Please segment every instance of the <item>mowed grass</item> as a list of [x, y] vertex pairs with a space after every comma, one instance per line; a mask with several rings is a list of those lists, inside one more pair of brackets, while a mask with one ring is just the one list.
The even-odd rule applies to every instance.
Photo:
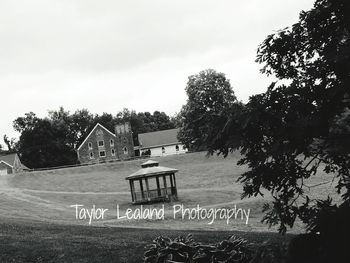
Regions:
[[[117, 226], [130, 226], [179, 229], [228, 230], [252, 230], [264, 231], [268, 228], [260, 223], [263, 200], [240, 200], [242, 189], [241, 185], [236, 182], [238, 176], [244, 172], [245, 167], [235, 165], [239, 157], [238, 153], [231, 154], [226, 158], [219, 156], [207, 156], [206, 152], [199, 152], [165, 157], [151, 158], [154, 160], [159, 161], [160, 165], [178, 169], [177, 181], [179, 201], [165, 204], [166, 212], [165, 220], [160, 221], [146, 220], [117, 220], [116, 205], [118, 204], [122, 213], [128, 208], [136, 208], [140, 206], [132, 206], [128, 182], [125, 177], [141, 168], [141, 164], [146, 160], [137, 160], [47, 171], [27, 173], [10, 177], [7, 184], [14, 189], [20, 189], [25, 201], [20, 200], [16, 206], [21, 209], [26, 218], [32, 214], [35, 219], [40, 218], [46, 221], [61, 223], [88, 224], [88, 220], [76, 220], [75, 208], [69, 206], [76, 204], [81, 204], [90, 209], [94, 206], [100, 208], [109, 209], [103, 221], [92, 221], [92, 225]], [[234, 203], [244, 209], [251, 209], [249, 225], [244, 225], [243, 220], [234, 222], [227, 226], [226, 220], [216, 221], [212, 225], [208, 224], [209, 220], [182, 220], [174, 219], [172, 214], [173, 205], [182, 204], [187, 208], [192, 208], [198, 205], [205, 207], [230, 208]], [[3, 213], [9, 217], [17, 217], [18, 213], [11, 211]], [[40, 210], [37, 200], [41, 202], [49, 202], [50, 208], [44, 203]], [[146, 207], [161, 208], [161, 204], [154, 204]]]
[[[236, 152], [225, 158], [221, 156], [206, 156], [205, 152], [165, 157], [152, 158], [164, 166], [178, 169], [177, 181], [179, 201], [165, 204], [167, 216], [165, 220], [118, 220], [116, 214], [116, 204], [123, 211], [128, 208], [136, 209], [140, 206], [132, 206], [128, 182], [124, 178], [139, 169], [144, 160], [137, 160], [71, 168], [27, 173], [0, 178], [0, 262], [141, 262], [144, 246], [152, 241], [157, 235], [176, 236], [192, 233], [198, 241], [209, 243], [217, 242], [233, 234], [244, 237], [257, 244], [272, 238], [277, 244], [289, 239], [276, 234], [276, 228], [270, 229], [260, 222], [263, 215], [261, 211], [263, 204], [271, 200], [267, 192], [264, 198], [258, 197], [241, 200], [242, 186], [235, 181], [248, 168], [236, 165], [240, 155]], [[208, 224], [208, 220], [183, 220], [171, 217], [172, 205], [181, 204], [189, 208], [198, 206], [210, 208], [232, 208], [234, 204], [243, 209], [250, 209], [249, 224], [234, 219], [229, 225], [223, 220]], [[310, 187], [309, 191], [312, 196], [325, 198], [327, 194], [334, 195], [334, 183], [331, 176], [321, 172], [305, 182]], [[86, 208], [97, 207], [109, 209], [104, 220], [93, 221], [90, 226], [87, 220], [76, 220], [73, 204], [83, 204]], [[303, 225], [297, 221], [291, 233], [303, 232]], [[153, 204], [145, 207], [160, 208], [162, 204]]]
[[[167, 216], [162, 221], [146, 220], [118, 220], [116, 212], [117, 203], [123, 213], [128, 208], [134, 209], [140, 207], [131, 205], [131, 200], [128, 181], [124, 178], [139, 169], [144, 160], [137, 160], [54, 170], [26, 173], [9, 177], [7, 181], [9, 188], [18, 190], [4, 197], [0, 209], [2, 216], [9, 218], [27, 218], [40, 219], [44, 221], [68, 224], [88, 224], [88, 220], [76, 220], [75, 208], [70, 205], [80, 204], [91, 210], [93, 204], [97, 208], [108, 209], [103, 220], [92, 221], [92, 225], [103, 226], [134, 226], [148, 228], [158, 228], [212, 230], [230, 230], [263, 231], [268, 230], [267, 226], [261, 223], [263, 204], [272, 200], [267, 193], [264, 198], [260, 197], [241, 200], [242, 185], [237, 183], [237, 179], [247, 168], [236, 164], [240, 156], [236, 151], [225, 158], [218, 156], [209, 156], [204, 152], [199, 152], [165, 157], [151, 158], [157, 161], [163, 166], [175, 168], [179, 170], [176, 177], [177, 181], [179, 201], [165, 204]], [[176, 204], [183, 204], [186, 209], [198, 206], [204, 207], [231, 208], [235, 204], [240, 208], [250, 210], [249, 224], [247, 225], [241, 220], [232, 221], [229, 225], [223, 220], [217, 220], [210, 226], [207, 220], [179, 220], [172, 217], [172, 207]], [[328, 185], [321, 185], [311, 191], [313, 195], [322, 197], [333, 188]], [[328, 180], [330, 176], [320, 173], [308, 183], [312, 185]], [[297, 224], [292, 231], [297, 232], [303, 231], [303, 225]], [[144, 207], [160, 208], [162, 203]]]
[[251, 243], [253, 247], [269, 240], [274, 243], [282, 244], [290, 241], [291, 235], [282, 236], [274, 233], [234, 232], [230, 231], [220, 232], [194, 231], [186, 231], [147, 229], [123, 228], [106, 228], [63, 225], [22, 221], [12, 221], [2, 222], [0, 224], [1, 233], [0, 238], [0, 262], [107, 262], [126, 262], [131, 263], [142, 262], [143, 256], [145, 246], [151, 243], [154, 238], [160, 235], [174, 238], [180, 235], [185, 236], [189, 234], [193, 235], [196, 241], [202, 242], [207, 244], [219, 242], [233, 235], [239, 236], [245, 238]]
[[[26, 189], [54, 191], [85, 192], [122, 192], [129, 191], [129, 184], [124, 178], [141, 168], [141, 164], [147, 160], [142, 159], [136, 160], [79, 167], [27, 173], [13, 177], [10, 182], [11, 186]], [[201, 152], [161, 157], [155, 157], [151, 160], [159, 161], [160, 166], [164, 166], [178, 169], [177, 182], [179, 189], [205, 188], [213, 188], [217, 187], [221, 188], [224, 186], [233, 187], [238, 176], [245, 171], [245, 167], [235, 165], [240, 155], [236, 152], [225, 158], [216, 155], [207, 157], [205, 152]]]

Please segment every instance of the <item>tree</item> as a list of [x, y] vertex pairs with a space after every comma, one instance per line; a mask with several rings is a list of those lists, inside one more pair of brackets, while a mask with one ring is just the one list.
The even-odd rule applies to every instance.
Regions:
[[61, 126], [48, 119], [39, 119], [34, 126], [29, 129], [23, 130], [20, 137], [18, 146], [22, 162], [29, 167], [34, 168], [43, 168], [75, 164], [77, 161], [77, 157], [75, 152], [67, 138], [68, 131], [65, 126]]
[[92, 130], [94, 126], [98, 123], [99, 123], [112, 132], [114, 132], [114, 129], [117, 122], [117, 120], [112, 114], [104, 112], [102, 115], [95, 115], [93, 122], [93, 124], [90, 128], [90, 130]]
[[[266, 189], [273, 195], [273, 203], [264, 207], [266, 213], [263, 221], [271, 225], [279, 224], [280, 232], [285, 233], [288, 227], [292, 227], [297, 217], [307, 224], [307, 229], [312, 233], [320, 232], [322, 250], [331, 249], [334, 262], [340, 262], [347, 250], [345, 246], [349, 243], [350, 197], [350, 150], [349, 146], [350, 130], [349, 94], [350, 64], [350, 2], [343, 0], [317, 0], [311, 10], [300, 14], [299, 23], [268, 36], [258, 48], [257, 62], [263, 64], [262, 73], [275, 75], [279, 80], [288, 80], [289, 84], [272, 83], [265, 93], [252, 96], [247, 104], [241, 117], [241, 127], [239, 131], [233, 129], [229, 121], [219, 134], [229, 141], [232, 136], [240, 136], [241, 143], [240, 147], [243, 158], [238, 162], [250, 168], [238, 180], [244, 184], [244, 197], [262, 195], [262, 189]], [[323, 200], [313, 200], [309, 195], [304, 181], [314, 175], [320, 169], [333, 174], [337, 192], [343, 200], [335, 204], [327, 197]], [[213, 145], [212, 150], [220, 149], [217, 145]], [[322, 260], [329, 260], [329, 253]]]
[[21, 133], [25, 130], [31, 129], [33, 128], [35, 124], [39, 119], [40, 118], [36, 117], [35, 113], [31, 112], [27, 113], [26, 112], [24, 117], [18, 117], [18, 118], [14, 120], [13, 125], [14, 130], [20, 133]]
[[41, 168], [68, 165], [77, 163], [77, 157], [75, 152], [75, 148], [77, 141], [76, 135], [77, 131], [72, 118], [69, 112], [60, 107], [58, 111], [49, 111], [48, 118], [41, 119], [31, 112], [25, 114], [25, 117], [20, 117], [15, 120], [13, 124], [14, 128], [21, 133], [17, 146], [17, 150], [24, 164], [31, 168]]
[[187, 83], [186, 90], [188, 97], [187, 103], [182, 108], [180, 115], [181, 128], [178, 136], [180, 141], [185, 144], [188, 149], [199, 150], [207, 149], [211, 147], [210, 143], [215, 137], [218, 131], [227, 120], [228, 114], [231, 110], [233, 105], [237, 103], [236, 98], [232, 89], [229, 81], [223, 73], [219, 73], [211, 69], [204, 70], [195, 75], [190, 76]]
[[83, 109], [79, 110], [76, 110], [70, 117], [70, 129], [71, 129], [75, 144], [75, 148], [79, 146], [81, 144], [88, 134], [88, 130], [93, 128], [90, 127], [93, 125], [94, 117], [87, 109]]
[[12, 153], [16, 151], [16, 139], [14, 138], [9, 139], [7, 135], [4, 135], [3, 139], [8, 149], [7, 153], [8, 151], [8, 153]]

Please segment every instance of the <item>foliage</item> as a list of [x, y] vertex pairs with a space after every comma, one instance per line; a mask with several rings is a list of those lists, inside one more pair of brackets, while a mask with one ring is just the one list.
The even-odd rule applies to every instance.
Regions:
[[[240, 126], [237, 130], [237, 118], [231, 117], [215, 138], [221, 138], [218, 142], [213, 140], [210, 150], [226, 153], [230, 150], [240, 148], [243, 157], [238, 164], [249, 166], [249, 170], [238, 179], [244, 186], [243, 197], [262, 195], [262, 189], [266, 189], [273, 195], [273, 203], [264, 207], [266, 214], [262, 220], [270, 225], [279, 224], [280, 232], [285, 233], [288, 227], [292, 227], [297, 217], [303, 217], [304, 222], [311, 225], [311, 218], [305, 217], [307, 209], [313, 209], [315, 202], [310, 202], [305, 190], [304, 180], [315, 175], [320, 168], [326, 172], [334, 174], [337, 192], [342, 195], [343, 202], [349, 201], [350, 193], [350, 150], [349, 146], [350, 101], [349, 97], [350, 75], [350, 25], [349, 20], [350, 2], [343, 0], [317, 0], [310, 11], [300, 13], [299, 21], [290, 28], [286, 28], [268, 36], [258, 48], [257, 62], [263, 64], [262, 73], [273, 74], [279, 81], [271, 84], [265, 93], [252, 96], [238, 117]], [[240, 145], [229, 143], [237, 137], [239, 138]], [[333, 210], [332, 205], [327, 208]]]
[[71, 146], [69, 140], [68, 142], [69, 131], [65, 125], [60, 125], [60, 123], [56, 123], [48, 119], [39, 119], [33, 128], [23, 131], [20, 137], [18, 148], [23, 163], [29, 167], [33, 168], [50, 167], [67, 165], [76, 163], [76, 155], [74, 150]]
[[268, 240], [266, 241], [265, 241], [257, 247], [255, 251], [252, 259], [249, 263], [281, 263], [286, 262], [287, 258], [287, 246], [285, 242], [281, 243], [275, 243], [270, 241], [272, 240]]
[[201, 262], [205, 263], [214, 262], [230, 263], [231, 262], [239, 263], [250, 262], [252, 252], [248, 247], [248, 242], [244, 239], [233, 236], [232, 237], [217, 244], [211, 245], [205, 245], [194, 241], [194, 240], [191, 234], [186, 237], [178, 237], [173, 240], [169, 238], [160, 236], [155, 239], [152, 244], [147, 246], [144, 255], [144, 263], [164, 263], [171, 262], [182, 263]]
[[7, 149], [6, 151], [2, 149], [2, 145], [0, 145], [0, 153], [8, 154], [11, 153], [15, 153], [16, 151], [17, 146], [17, 142], [15, 138], [13, 138], [9, 139], [7, 135], [4, 135], [3, 140], [7, 147]]
[[185, 144], [187, 148], [194, 150], [201, 150], [210, 148], [210, 143], [218, 132], [226, 122], [228, 117], [228, 113], [232, 110], [232, 106], [236, 103], [236, 98], [232, 89], [229, 81], [223, 73], [219, 73], [211, 69], [204, 70], [195, 75], [190, 76], [187, 83], [186, 90], [188, 97], [187, 104], [183, 106], [181, 112], [179, 113], [180, 117], [181, 128], [178, 137], [181, 142]]

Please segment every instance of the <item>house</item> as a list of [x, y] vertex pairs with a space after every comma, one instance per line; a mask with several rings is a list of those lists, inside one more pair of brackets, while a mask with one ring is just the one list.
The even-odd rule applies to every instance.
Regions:
[[28, 168], [22, 164], [17, 154], [15, 153], [11, 154], [9, 154], [0, 156], [0, 176], [4, 175], [17, 173], [22, 172], [25, 170], [28, 170]]
[[177, 139], [177, 135], [179, 130], [177, 127], [176, 129], [172, 129], [153, 132], [138, 134], [138, 138], [140, 146], [140, 150], [143, 155], [158, 156], [162, 156], [176, 154], [184, 153], [188, 151], [184, 145]]
[[134, 151], [132, 133], [131, 128], [129, 123], [120, 124], [115, 126], [115, 134], [110, 131], [99, 123], [95, 125], [95, 126], [82, 143], [77, 149], [77, 153], [80, 163], [96, 163], [116, 160], [127, 159], [134, 156]]

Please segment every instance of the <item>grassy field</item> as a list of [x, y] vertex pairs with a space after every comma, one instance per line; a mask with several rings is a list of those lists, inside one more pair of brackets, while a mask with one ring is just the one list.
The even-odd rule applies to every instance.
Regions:
[[155, 237], [161, 235], [170, 237], [185, 236], [190, 233], [193, 235], [196, 241], [207, 243], [215, 243], [234, 235], [246, 238], [253, 246], [260, 244], [264, 241], [268, 240], [274, 243], [287, 243], [291, 236], [290, 235], [282, 236], [272, 233], [236, 232], [181, 231], [177, 230], [168, 230], [125, 228], [109, 228], [74, 226], [66, 226], [57, 224], [53, 224], [22, 221], [1, 223], [0, 224], [1, 233], [0, 238], [0, 262], [106, 262], [117, 262], [137, 263], [142, 262], [142, 258], [145, 245], [149, 244]]
[[[218, 156], [207, 157], [204, 152], [155, 158], [161, 165], [178, 169], [177, 180], [179, 198], [178, 202], [165, 204], [165, 220], [122, 220], [117, 218], [116, 205], [123, 211], [128, 208], [136, 209], [140, 206], [132, 206], [128, 183], [125, 179], [126, 176], [138, 170], [143, 160], [138, 160], [72, 168], [27, 173], [0, 177], [0, 207], [1, 233], [0, 238], [2, 246], [1, 251], [7, 251], [2, 258], [19, 252], [18, 260], [25, 262], [25, 257], [35, 258], [35, 262], [40, 262], [39, 255], [46, 255], [45, 250], [54, 250], [49, 254], [53, 258], [42, 258], [42, 262], [51, 261], [63, 261], [80, 262], [76, 259], [81, 257], [87, 259], [95, 256], [102, 262], [111, 261], [104, 259], [120, 258], [120, 262], [139, 262], [139, 260], [131, 261], [123, 260], [134, 255], [142, 255], [143, 245], [150, 242], [160, 232], [172, 235], [194, 231], [199, 237], [209, 241], [211, 238], [222, 237], [232, 231], [246, 231], [240, 233], [254, 239], [267, 235], [265, 231], [276, 232], [276, 229], [268, 229], [266, 225], [260, 224], [262, 205], [270, 200], [268, 195], [264, 198], [253, 198], [241, 200], [242, 186], [235, 181], [247, 168], [235, 165], [240, 154], [234, 153], [225, 158]], [[233, 220], [228, 224], [223, 220], [217, 220], [210, 226], [207, 220], [184, 220], [172, 217], [172, 207], [177, 203], [190, 208], [198, 205], [208, 208], [231, 208], [235, 205], [243, 209], [250, 209], [249, 224], [241, 220]], [[75, 220], [75, 209], [69, 206], [80, 203], [90, 210], [94, 204], [97, 208], [109, 209], [103, 220], [94, 220], [90, 226], [87, 220]], [[314, 196], [324, 196], [332, 193], [332, 185], [322, 183], [332, 178], [324, 173], [320, 173], [306, 184], [310, 184]], [[303, 227], [298, 221], [291, 233], [303, 232]], [[148, 207], [160, 208], [162, 204], [154, 204]]]

